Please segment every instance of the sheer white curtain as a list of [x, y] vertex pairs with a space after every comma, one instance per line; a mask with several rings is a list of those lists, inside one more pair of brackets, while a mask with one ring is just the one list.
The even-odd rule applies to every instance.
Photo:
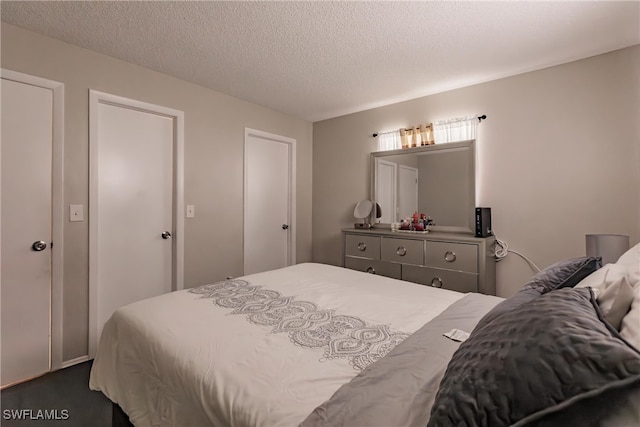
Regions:
[[422, 124], [412, 128], [395, 130], [393, 131], [378, 133], [378, 151], [383, 151], [415, 147], [425, 145], [430, 145], [434, 143], [433, 139], [432, 124]]
[[478, 120], [477, 115], [464, 117], [456, 118], [434, 122], [434, 133], [435, 143], [443, 143], [476, 139]]
[[424, 145], [430, 145], [436, 143], [444, 143], [476, 139], [478, 120], [477, 115], [442, 120], [431, 124], [422, 124], [411, 128], [382, 132], [378, 134], [378, 151], [383, 151], [414, 147]]
[[394, 150], [402, 148], [401, 139], [399, 130], [395, 130], [393, 131], [383, 132], [378, 134], [378, 151], [383, 151]]

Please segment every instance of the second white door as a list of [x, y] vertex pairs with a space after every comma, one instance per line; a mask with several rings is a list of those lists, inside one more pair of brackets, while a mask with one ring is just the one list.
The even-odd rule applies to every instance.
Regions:
[[295, 190], [295, 161], [295, 140], [293, 139], [248, 129], [245, 131], [244, 240], [244, 275], [284, 267], [295, 263], [295, 226], [294, 222]]
[[93, 92], [91, 119], [92, 135], [91, 235], [91, 267], [93, 313], [91, 319], [95, 322], [90, 329], [94, 334], [90, 342], [90, 355], [94, 351], [103, 325], [117, 308], [136, 301], [171, 291], [174, 280], [175, 248], [173, 241], [176, 231], [174, 214], [175, 182], [176, 117], [157, 111], [156, 107]]

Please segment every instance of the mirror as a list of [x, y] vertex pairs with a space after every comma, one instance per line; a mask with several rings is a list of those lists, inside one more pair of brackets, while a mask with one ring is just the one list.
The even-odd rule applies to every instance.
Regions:
[[413, 148], [371, 153], [371, 199], [380, 205], [382, 216], [373, 222], [378, 226], [386, 226], [410, 216], [415, 212], [423, 213], [432, 218], [434, 222], [433, 231], [458, 232], [473, 233], [474, 228], [475, 190], [475, 140], [424, 146]]
[[356, 204], [354, 211], [354, 217], [363, 221], [360, 223], [356, 223], [353, 225], [357, 228], [371, 228], [371, 224], [367, 220], [372, 213], [373, 206], [373, 202], [370, 200], [362, 200]]
[[354, 217], [358, 219], [364, 219], [370, 216], [371, 212], [372, 212], [373, 202], [369, 200], [362, 200], [356, 204], [354, 211]]

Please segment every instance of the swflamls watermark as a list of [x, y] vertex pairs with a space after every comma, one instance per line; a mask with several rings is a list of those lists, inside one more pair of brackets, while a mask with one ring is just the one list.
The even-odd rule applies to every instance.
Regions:
[[65, 420], [69, 419], [69, 409], [5, 409], [2, 412], [2, 418], [5, 420]]

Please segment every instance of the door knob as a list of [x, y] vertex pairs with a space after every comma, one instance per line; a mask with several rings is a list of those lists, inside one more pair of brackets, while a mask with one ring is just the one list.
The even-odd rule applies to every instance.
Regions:
[[164, 231], [163, 233], [162, 231], [161, 237], [164, 239], [171, 239], [171, 233], [168, 231]]
[[32, 244], [32, 250], [37, 251], [43, 251], [45, 248], [46, 250], [47, 245], [44, 241], [37, 241]]
[[282, 227], [283, 230], [287, 230], [289, 227], [289, 225], [287, 224], [283, 224]]

